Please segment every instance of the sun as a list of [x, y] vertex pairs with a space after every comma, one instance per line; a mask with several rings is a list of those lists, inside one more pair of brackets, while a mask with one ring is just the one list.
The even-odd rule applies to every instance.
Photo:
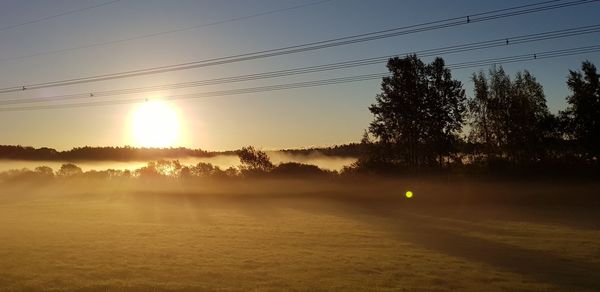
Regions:
[[152, 100], [144, 103], [133, 111], [131, 125], [132, 133], [132, 137], [138, 147], [168, 147], [173, 146], [177, 141], [179, 134], [179, 118], [176, 110], [166, 102], [158, 100]]

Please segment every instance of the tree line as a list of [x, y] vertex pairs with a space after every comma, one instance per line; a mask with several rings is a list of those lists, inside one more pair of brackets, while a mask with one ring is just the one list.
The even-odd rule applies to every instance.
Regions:
[[70, 161], [87, 160], [98, 161], [102, 160], [117, 161], [147, 161], [168, 158], [199, 157], [209, 157], [225, 153], [223, 152], [211, 152], [199, 149], [190, 149], [182, 147], [174, 148], [137, 148], [128, 146], [122, 147], [92, 147], [88, 146], [82, 147], [77, 147], [70, 150], [60, 151], [48, 147], [36, 148], [27, 146], [13, 145], [0, 145], [0, 159], [26, 160], [49, 161]]
[[600, 150], [600, 79], [595, 65], [588, 61], [582, 63], [581, 70], [570, 71], [566, 82], [571, 93], [566, 99], [568, 107], [555, 115], [548, 110], [543, 87], [529, 71], [518, 72], [512, 79], [501, 66], [494, 66], [486, 74], [482, 71], [473, 74], [474, 93], [472, 98], [467, 98], [461, 82], [452, 78], [451, 71], [446, 67], [443, 58], [437, 58], [427, 65], [414, 54], [403, 58], [391, 58], [387, 64], [390, 75], [382, 79], [380, 92], [369, 109], [374, 118], [362, 138], [363, 154], [357, 163], [353, 166], [355, 170], [402, 170], [442, 169], [463, 166], [497, 168], [523, 168], [539, 166], [598, 166]]
[[162, 159], [155, 161], [149, 162], [143, 167], [133, 170], [121, 170], [115, 169], [83, 171], [80, 167], [73, 163], [64, 163], [57, 171], [47, 166], [38, 166], [32, 170], [25, 168], [0, 172], [0, 182], [27, 182], [57, 179], [103, 179], [110, 180], [135, 179], [147, 179], [156, 180], [164, 179], [171, 180], [175, 179], [185, 181], [203, 179], [216, 179], [274, 177], [295, 177], [330, 178], [337, 174], [336, 172], [322, 169], [314, 165], [292, 162], [287, 162], [276, 164], [272, 163], [266, 152], [258, 150], [250, 145], [234, 152], [240, 159], [239, 166], [223, 169], [210, 163], [202, 162], [192, 165], [186, 165], [177, 160], [170, 160]]
[[[182, 147], [172, 148], [139, 148], [127, 146], [121, 147], [77, 147], [69, 150], [61, 151], [46, 147], [36, 148], [28, 146], [14, 145], [0, 145], [0, 159], [17, 160], [46, 161], [148, 161], [164, 159], [174, 159], [190, 157], [213, 157], [219, 155], [236, 155], [238, 150], [218, 151], [210, 151], [199, 149], [191, 149]], [[277, 150], [288, 154], [299, 155], [309, 155], [317, 153], [327, 156], [354, 157], [356, 158], [361, 154], [362, 145], [358, 143], [351, 143], [343, 145], [336, 145], [329, 147], [315, 147], [303, 149], [287, 149]]]

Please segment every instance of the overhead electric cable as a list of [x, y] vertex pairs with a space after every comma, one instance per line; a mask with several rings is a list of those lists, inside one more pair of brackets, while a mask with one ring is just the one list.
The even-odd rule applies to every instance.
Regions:
[[0, 27], [0, 32], [3, 31], [23, 26], [37, 23], [56, 18], [92, 9], [113, 4], [121, 0], [113, 0], [110, 1], [94, 5], [77, 9], [67, 11], [57, 14], [37, 19], [31, 20], [24, 22], [3, 27]]
[[93, 43], [85, 45], [42, 52], [35, 53], [27, 55], [5, 58], [0, 59], [0, 62], [12, 60], [22, 59], [40, 56], [61, 53], [95, 47], [108, 45], [142, 39], [160, 36], [208, 27], [220, 24], [244, 20], [258, 17], [307, 7], [321, 4], [335, 0], [322, 0], [293, 6], [260, 12], [253, 14], [247, 15], [211, 22], [169, 30], [140, 35], [119, 39], [101, 42]]
[[20, 104], [88, 98], [92, 97], [95, 98], [118, 95], [148, 92], [172, 89], [176, 89], [224, 84], [288, 76], [349, 68], [384, 63], [390, 58], [412, 54], [416, 54], [420, 57], [425, 57], [443, 55], [496, 47], [506, 46], [506, 40], [510, 40], [508, 45], [513, 45], [543, 40], [547, 40], [600, 32], [600, 24], [559, 30], [518, 36], [471, 43], [417, 51], [413, 52], [354, 60], [320, 65], [251, 74], [203, 80], [170, 84], [111, 90], [99, 91], [91, 91], [84, 93], [26, 98], [0, 99], [0, 105]]
[[[276, 85], [208, 92], [176, 95], [175, 94], [164, 98], [168, 100], [193, 99], [255, 93], [276, 91], [320, 86], [364, 81], [377, 79], [390, 75], [387, 72], [337, 78], [301, 82], [281, 84]], [[589, 46], [565, 49], [498, 58], [459, 63], [448, 65], [447, 68], [456, 70], [476, 67], [545, 59], [583, 54], [588, 53], [600, 52], [600, 45]], [[146, 98], [127, 99], [109, 100], [89, 102], [55, 104], [30, 106], [12, 107], [0, 107], [0, 112], [17, 111], [40, 110], [72, 108], [89, 107], [138, 103], [147, 100]]]
[[244, 61], [315, 50], [384, 38], [415, 33], [443, 28], [496, 19], [566, 7], [600, 1], [600, 0], [579, 0], [562, 3], [553, 3], [561, 0], [554, 0], [480, 13], [469, 15], [469, 22], [464, 20], [467, 16], [459, 17], [403, 27], [345, 37], [310, 43], [231, 56], [157, 67], [114, 73], [56, 81], [0, 88], [0, 93], [16, 92], [22, 90], [71, 85], [85, 83], [118, 79], [139, 76], [177, 71]]

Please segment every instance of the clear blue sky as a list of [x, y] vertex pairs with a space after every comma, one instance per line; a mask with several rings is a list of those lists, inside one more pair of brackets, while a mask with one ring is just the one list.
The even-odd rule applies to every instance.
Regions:
[[[123, 0], [116, 3], [31, 24], [0, 31], [0, 87], [67, 79], [193, 61], [334, 38], [514, 6], [539, 1], [462, 1], [336, 0], [313, 6], [171, 34], [91, 48], [24, 58], [19, 57], [218, 21], [311, 2], [315, 0], [247, 0], [195, 1]], [[196, 100], [184, 100], [173, 102], [181, 117], [183, 137], [178, 146], [219, 150], [251, 145], [266, 149], [330, 145], [358, 141], [372, 117], [367, 109], [380, 89], [378, 80], [357, 83]], [[600, 2], [575, 7], [491, 21], [303, 53], [211, 67], [118, 80], [0, 95], [0, 99], [45, 96], [173, 83], [291, 68], [399, 53], [600, 23]], [[16, 144], [66, 149], [77, 146], [120, 146], [132, 144], [128, 118], [135, 105], [14, 112], [0, 112], [0, 144]], [[555, 112], [564, 107], [568, 91], [565, 84], [568, 69], [577, 69], [586, 58], [600, 66], [600, 52], [584, 55], [504, 65], [511, 75], [522, 69], [529, 69], [544, 86], [550, 109]], [[41, 0], [37, 1], [3, 0], [0, 4], [0, 28], [106, 2], [106, 0]], [[599, 34], [581, 36], [443, 56], [448, 64], [467, 61], [590, 45], [600, 44]], [[375, 73], [385, 71], [382, 64], [372, 66], [256, 81], [169, 91], [165, 94], [191, 93]], [[453, 75], [464, 83], [468, 95], [472, 96], [470, 75], [484, 67], [452, 71]]]

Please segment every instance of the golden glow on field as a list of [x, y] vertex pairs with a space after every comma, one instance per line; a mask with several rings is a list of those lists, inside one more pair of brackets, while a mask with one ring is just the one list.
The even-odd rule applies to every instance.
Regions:
[[406, 191], [405, 195], [407, 199], [408, 198], [412, 198], [413, 196], [413, 192], [411, 191]]
[[132, 116], [131, 125], [132, 137], [136, 146], [141, 147], [167, 147], [174, 146], [179, 137], [179, 117], [176, 110], [169, 104], [163, 101], [157, 100], [151, 100], [142, 104], [133, 111]]

